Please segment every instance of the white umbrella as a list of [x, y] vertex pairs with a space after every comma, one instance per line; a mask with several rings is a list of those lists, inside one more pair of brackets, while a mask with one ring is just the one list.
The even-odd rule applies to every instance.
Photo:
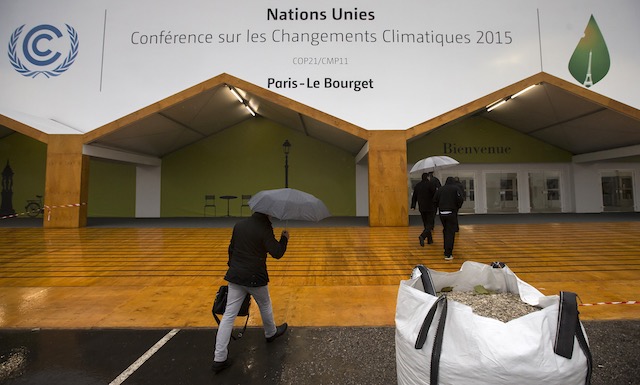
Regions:
[[269, 215], [280, 220], [304, 220], [317, 222], [329, 216], [330, 212], [322, 201], [310, 194], [299, 190], [288, 188], [283, 189], [265, 190], [259, 192], [252, 197], [248, 203], [250, 207], [254, 212], [258, 212]]
[[426, 158], [422, 159], [415, 164], [410, 171], [410, 173], [427, 172], [432, 172], [436, 170], [436, 168], [444, 168], [454, 166], [460, 163], [456, 160], [447, 156], [433, 156]]

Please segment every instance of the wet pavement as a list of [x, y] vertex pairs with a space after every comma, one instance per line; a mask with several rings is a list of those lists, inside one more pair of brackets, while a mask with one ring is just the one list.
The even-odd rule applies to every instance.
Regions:
[[[148, 329], [26, 330], [8, 329], [0, 330], [0, 384], [62, 384], [67, 385], [120, 384], [187, 384], [191, 385], [204, 384], [306, 384], [397, 384], [395, 358], [394, 327], [367, 328], [347, 327], [313, 328], [291, 326], [287, 334], [270, 344], [266, 344], [262, 328], [249, 328], [241, 340], [231, 341], [229, 358], [234, 362], [231, 367], [217, 375], [211, 371], [212, 351], [215, 338], [215, 329]], [[584, 321], [593, 357], [593, 385], [617, 385], [640, 384], [640, 321]]]

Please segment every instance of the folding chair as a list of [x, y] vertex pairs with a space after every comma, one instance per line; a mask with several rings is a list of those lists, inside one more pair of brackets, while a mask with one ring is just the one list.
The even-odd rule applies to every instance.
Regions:
[[217, 216], [215, 199], [215, 195], [205, 195], [205, 202], [203, 212], [203, 216], [207, 216], [206, 215], [207, 208], [213, 208], [214, 210], [214, 216]]
[[242, 211], [244, 207], [247, 207], [250, 211], [250, 208], [248, 204], [248, 201], [251, 199], [252, 195], [243, 195], [245, 194], [241, 195], [241, 205], [240, 212], [242, 217]]

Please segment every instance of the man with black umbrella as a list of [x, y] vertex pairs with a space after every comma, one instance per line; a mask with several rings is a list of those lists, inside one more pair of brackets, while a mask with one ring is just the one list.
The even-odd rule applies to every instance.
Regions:
[[285, 333], [288, 325], [284, 323], [276, 328], [268, 286], [269, 279], [266, 262], [268, 254], [277, 259], [282, 258], [286, 251], [289, 235], [288, 230], [283, 230], [279, 241], [275, 237], [270, 216], [259, 212], [254, 212], [251, 217], [239, 221], [234, 227], [228, 251], [229, 257], [228, 263], [229, 267], [224, 279], [228, 281], [228, 293], [226, 309], [217, 331], [213, 365], [212, 369], [217, 373], [230, 366], [231, 362], [228, 358], [228, 347], [234, 322], [246, 295], [250, 294], [255, 300], [259, 308], [265, 333], [266, 342], [271, 342]]

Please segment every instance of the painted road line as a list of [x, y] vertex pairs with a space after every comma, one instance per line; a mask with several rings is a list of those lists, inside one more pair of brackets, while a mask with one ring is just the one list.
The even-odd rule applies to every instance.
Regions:
[[119, 385], [121, 384], [154, 354], [163, 346], [174, 336], [177, 334], [180, 329], [173, 329], [153, 346], [137, 360], [131, 365], [115, 379], [108, 385]]

